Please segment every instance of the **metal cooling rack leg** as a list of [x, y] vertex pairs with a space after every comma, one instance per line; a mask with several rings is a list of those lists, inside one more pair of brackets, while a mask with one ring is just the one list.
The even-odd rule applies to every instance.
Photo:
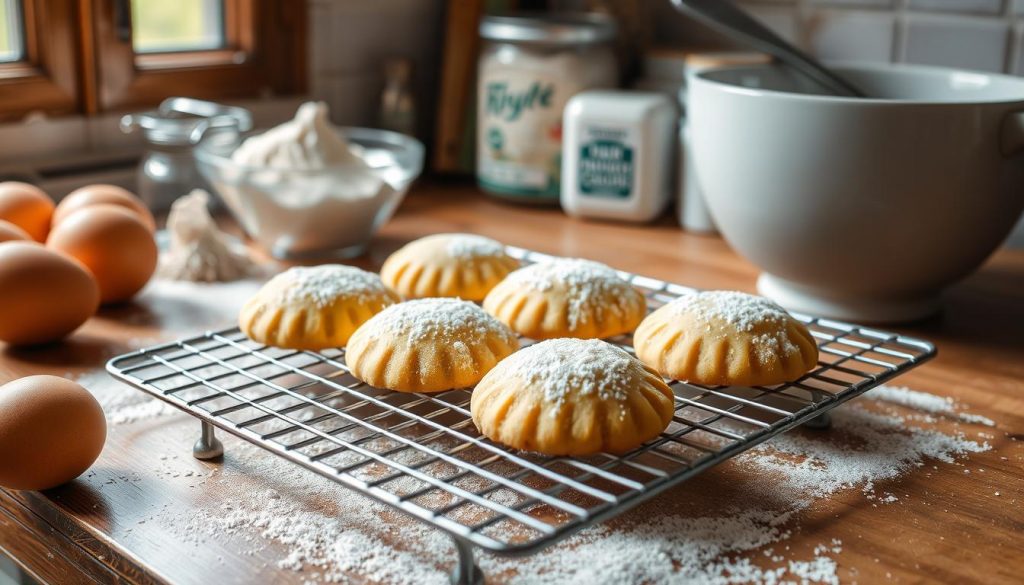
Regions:
[[[830, 428], [832, 421], [830, 413], [825, 412], [809, 420], [801, 425], [802, 427], [814, 430], [826, 430]], [[822, 393], [818, 391], [811, 391], [812, 400], [816, 403], [824, 399], [824, 397]]]
[[201, 436], [196, 442], [193, 447], [193, 455], [196, 459], [205, 460], [215, 459], [222, 456], [224, 451], [223, 446], [220, 440], [216, 438], [214, 426], [206, 422], [201, 422]]
[[455, 545], [459, 556], [457, 565], [451, 575], [450, 581], [454, 585], [484, 585], [484, 579], [482, 571], [475, 563], [472, 545], [467, 541], [458, 537], [454, 537]]
[[825, 430], [831, 427], [831, 423], [832, 421], [830, 413], [826, 412], [813, 418], [802, 424], [803, 427], [815, 430]]

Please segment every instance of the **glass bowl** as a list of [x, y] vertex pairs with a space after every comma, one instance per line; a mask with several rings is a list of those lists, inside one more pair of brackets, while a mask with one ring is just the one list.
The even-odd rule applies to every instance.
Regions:
[[195, 149], [197, 167], [249, 236], [274, 256], [283, 259], [328, 258], [351, 258], [362, 254], [377, 231], [393, 214], [423, 167], [424, 146], [416, 139], [394, 132], [365, 128], [342, 127], [337, 128], [359, 152], [368, 166], [340, 165], [314, 170], [291, 170], [239, 165], [230, 156], [246, 137], [259, 132], [208, 134]]

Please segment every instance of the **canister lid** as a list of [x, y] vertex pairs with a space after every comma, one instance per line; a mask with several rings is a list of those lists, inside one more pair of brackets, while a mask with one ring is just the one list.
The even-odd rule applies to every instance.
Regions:
[[485, 16], [481, 21], [479, 31], [483, 39], [497, 41], [567, 45], [594, 44], [613, 40], [617, 30], [616, 22], [610, 16], [599, 13], [526, 13], [514, 15], [495, 15]]
[[184, 97], [172, 97], [164, 100], [157, 109], [123, 116], [120, 125], [123, 132], [127, 133], [140, 128], [150, 143], [177, 146], [186, 146], [195, 143], [205, 131], [213, 129], [229, 129], [235, 132], [244, 132], [252, 129], [252, 117], [250, 112], [243, 108]]

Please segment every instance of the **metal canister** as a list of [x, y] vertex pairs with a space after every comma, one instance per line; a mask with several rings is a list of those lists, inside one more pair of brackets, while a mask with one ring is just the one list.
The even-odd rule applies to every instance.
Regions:
[[126, 115], [121, 119], [121, 129], [125, 132], [141, 130], [144, 134], [147, 144], [147, 150], [140, 163], [137, 175], [137, 187], [140, 198], [155, 212], [166, 212], [175, 200], [197, 188], [209, 189], [204, 179], [200, 176], [193, 159], [192, 148], [207, 130], [225, 130], [238, 133], [252, 129], [252, 118], [250, 112], [243, 108], [183, 97], [173, 97], [164, 100], [156, 110]]

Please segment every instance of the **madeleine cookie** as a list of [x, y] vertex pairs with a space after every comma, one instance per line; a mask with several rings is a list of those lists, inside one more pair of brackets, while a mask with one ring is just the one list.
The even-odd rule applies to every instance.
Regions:
[[388, 286], [406, 298], [451, 297], [475, 301], [481, 301], [494, 286], [519, 266], [519, 262], [506, 254], [504, 245], [494, 240], [473, 234], [437, 234], [413, 241], [391, 255], [382, 266], [381, 277]]
[[633, 336], [637, 357], [666, 377], [709, 385], [773, 385], [797, 379], [815, 366], [818, 358], [817, 346], [807, 327], [776, 304], [764, 298], [733, 291], [711, 291], [686, 294], [656, 310], [641, 323]]
[[524, 267], [512, 273], [488, 294], [483, 303], [484, 309], [522, 335], [535, 339], [547, 339], [564, 337], [581, 338], [606, 338], [632, 331], [644, 316], [646, 305], [644, 297], [612, 269], [601, 263], [579, 259], [556, 259]]
[[518, 349], [518, 339], [512, 331], [473, 303], [456, 299], [433, 298], [409, 301], [389, 307], [365, 323], [351, 338], [346, 353], [346, 364], [355, 377], [375, 387], [404, 392], [435, 392], [469, 387], [475, 384], [500, 361]]
[[339, 265], [324, 265], [313, 267], [294, 267], [274, 277], [263, 286], [260, 291], [243, 306], [239, 318], [239, 327], [251, 339], [260, 343], [281, 348], [313, 350], [345, 346], [356, 329], [372, 316], [399, 300], [396, 294], [388, 289], [377, 275], [354, 267]]
[[624, 453], [659, 435], [671, 422], [675, 406], [673, 393], [660, 376], [620, 348], [601, 340], [555, 339], [538, 343], [514, 354], [489, 372], [476, 387], [471, 397], [471, 410], [473, 421], [482, 434], [495, 441], [516, 449], [552, 455], [585, 455], [601, 452]]

